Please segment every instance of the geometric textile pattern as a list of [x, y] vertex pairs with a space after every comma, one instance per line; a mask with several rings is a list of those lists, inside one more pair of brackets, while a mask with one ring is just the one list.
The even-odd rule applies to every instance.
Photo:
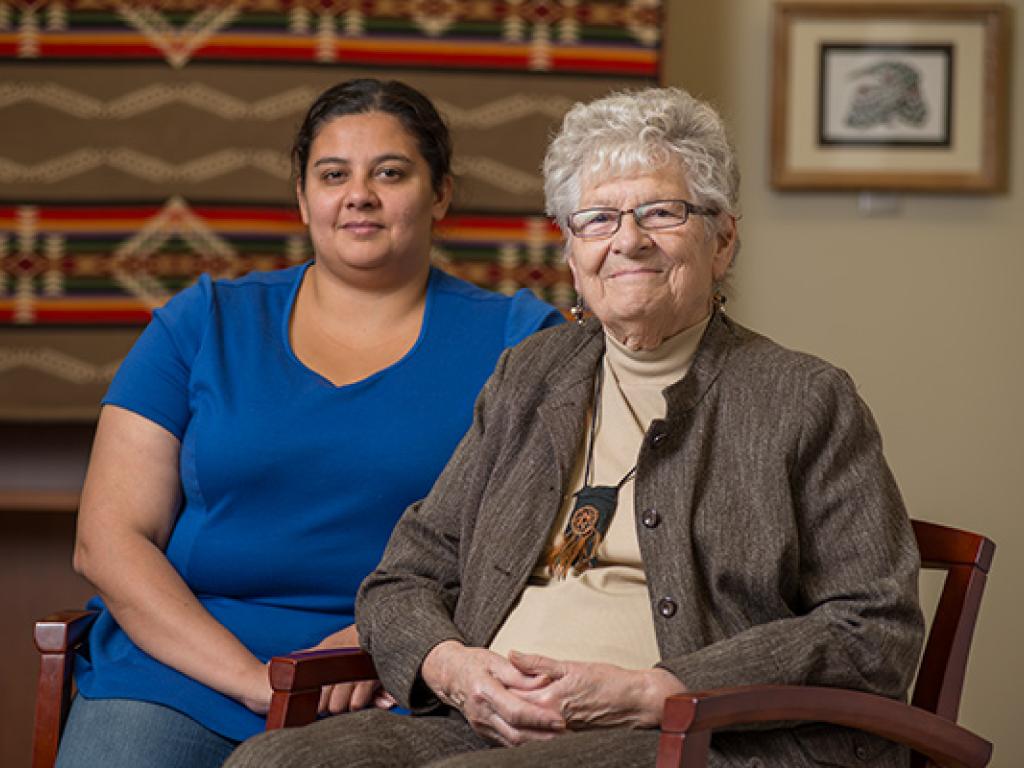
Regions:
[[565, 311], [575, 300], [556, 228], [544, 216], [540, 165], [548, 139], [570, 106], [618, 90], [657, 84], [665, 0], [152, 0], [0, 0], [0, 419], [92, 418], [108, 380], [153, 310], [204, 272], [225, 277], [291, 265], [311, 257], [309, 241], [297, 216], [289, 153], [294, 131], [315, 94], [342, 80], [363, 76], [402, 79], [434, 100], [453, 131], [456, 190], [451, 212], [436, 230], [434, 262], [478, 285], [509, 293], [525, 286]]
[[0, 201], [11, 203], [68, 202], [164, 202], [175, 194], [191, 201], [294, 203], [289, 151], [295, 129], [315, 95], [342, 79], [359, 76], [394, 76], [430, 95], [451, 126], [455, 148], [453, 161], [458, 193], [456, 208], [520, 213], [543, 210], [539, 168], [548, 136], [572, 104], [647, 81], [555, 75], [456, 72], [390, 71], [295, 65], [197, 64], [178, 70], [161, 63], [0, 61]]
[[657, 77], [661, 0], [353, 0], [188, 2], [139, 3], [126, 0], [73, 1], [69, 2], [0, 2], [0, 56], [28, 59], [45, 58], [160, 60], [177, 69], [198, 61], [262, 61], [269, 60], [358, 66], [559, 72]]
[[[14, 325], [138, 325], [148, 321], [151, 311], [205, 272], [214, 277], [237, 277], [250, 271], [277, 269], [307, 260], [312, 255], [305, 227], [293, 207], [204, 205], [192, 206], [180, 198], [173, 198], [162, 206], [0, 206], [0, 323]], [[560, 235], [553, 222], [542, 216], [451, 214], [436, 227], [433, 260], [440, 267], [481, 286], [509, 293], [523, 286], [563, 308], [570, 304], [574, 293], [563, 261]]]

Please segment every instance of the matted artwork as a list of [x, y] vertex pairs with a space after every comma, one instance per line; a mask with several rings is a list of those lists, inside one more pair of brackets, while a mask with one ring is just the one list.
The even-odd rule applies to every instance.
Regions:
[[486, 287], [511, 293], [524, 285], [563, 309], [575, 300], [557, 230], [545, 216], [539, 167], [549, 134], [572, 104], [618, 89], [654, 85], [658, 79], [663, 0], [333, 0], [254, 0], [127, 2], [122, 0], [0, 1], [0, 396], [0, 419], [71, 419], [95, 417], [101, 393], [150, 313], [203, 272], [225, 277], [302, 262], [312, 254], [293, 199], [288, 152], [294, 130], [314, 95], [333, 83], [356, 76], [395, 77], [421, 89], [436, 102], [454, 131], [457, 192], [452, 212], [439, 229], [434, 260], [447, 270]]
[[936, 2], [824, 2], [820, 0], [789, 0], [775, 5], [772, 162], [772, 183], [780, 189], [887, 189], [992, 192], [1004, 189], [1007, 111], [1008, 11], [1003, 4]]
[[819, 144], [835, 146], [919, 146], [950, 147], [953, 107], [953, 73], [954, 49], [952, 45], [880, 44], [825, 43], [821, 45], [819, 110]]

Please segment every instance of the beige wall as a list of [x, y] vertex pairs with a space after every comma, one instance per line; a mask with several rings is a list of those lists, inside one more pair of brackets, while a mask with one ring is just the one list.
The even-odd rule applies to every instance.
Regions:
[[[671, 1], [666, 37], [665, 83], [684, 87], [716, 104], [731, 124], [743, 171], [743, 250], [735, 274], [735, 293], [728, 309], [736, 318], [786, 345], [818, 354], [850, 371], [880, 424], [889, 458], [913, 516], [980, 531], [997, 541], [997, 553], [973, 648], [960, 721], [995, 743], [994, 768], [1019, 766], [1024, 743], [1017, 693], [1024, 678], [1024, 556], [1024, 243], [1024, 147], [1011, 145], [1010, 194], [996, 196], [900, 195], [897, 215], [870, 218], [859, 215], [855, 193], [818, 194], [774, 192], [768, 181], [771, 38], [771, 3], [767, 0]], [[1024, 0], [1014, 0], [1013, 36], [1018, 52], [1011, 68], [1011, 135], [1021, 136], [1019, 105], [1024, 104]], [[933, 584], [925, 584], [925, 597], [934, 596]]]

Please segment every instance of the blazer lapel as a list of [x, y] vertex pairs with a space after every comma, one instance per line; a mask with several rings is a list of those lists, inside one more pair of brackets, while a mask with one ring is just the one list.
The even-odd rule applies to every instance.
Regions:
[[595, 373], [604, 352], [604, 339], [600, 324], [591, 319], [580, 331], [586, 335], [582, 343], [567, 357], [564, 365], [558, 367], [547, 376], [548, 396], [538, 409], [538, 417], [548, 433], [553, 460], [558, 472], [558, 485], [564, 492], [586, 423], [587, 412], [592, 399]]

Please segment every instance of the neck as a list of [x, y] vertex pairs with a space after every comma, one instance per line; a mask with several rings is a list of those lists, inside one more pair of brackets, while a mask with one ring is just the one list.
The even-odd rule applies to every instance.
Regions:
[[425, 262], [421, 269], [400, 279], [367, 281], [359, 283], [341, 279], [317, 263], [310, 267], [300, 289], [300, 299], [304, 298], [319, 317], [343, 324], [351, 330], [361, 329], [365, 332], [374, 328], [386, 328], [403, 319], [422, 306], [425, 298], [430, 266]]
[[683, 323], [675, 322], [653, 323], [645, 321], [608, 323], [604, 326], [606, 331], [617, 341], [631, 352], [650, 351], [657, 349], [666, 340], [689, 328], [704, 322], [706, 316], [695, 323]]

